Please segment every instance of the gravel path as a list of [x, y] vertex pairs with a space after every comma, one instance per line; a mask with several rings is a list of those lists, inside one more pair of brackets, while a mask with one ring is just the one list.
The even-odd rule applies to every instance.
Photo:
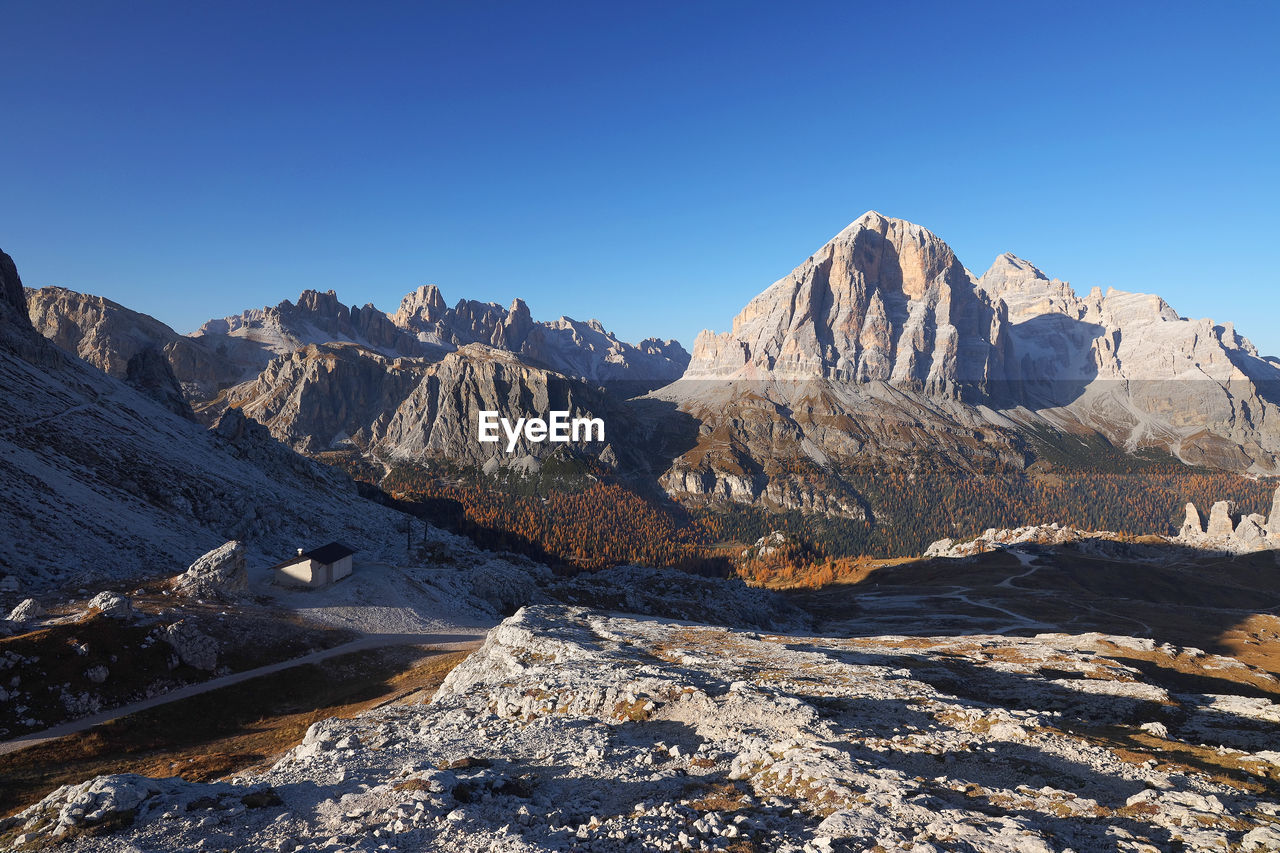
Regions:
[[442, 651], [463, 651], [476, 649], [483, 638], [470, 634], [423, 634], [390, 633], [368, 635], [341, 645], [321, 650], [299, 657], [236, 673], [180, 688], [154, 697], [0, 743], [0, 755], [6, 754], [59, 738], [78, 733], [107, 722], [159, 706], [295, 667], [314, 663], [333, 657], [368, 649], [399, 645], [427, 645]]

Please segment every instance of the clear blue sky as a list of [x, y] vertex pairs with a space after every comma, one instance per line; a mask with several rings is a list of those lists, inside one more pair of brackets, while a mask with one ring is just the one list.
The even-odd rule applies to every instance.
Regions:
[[1280, 3], [1013, 3], [483, 2], [416, 3], [52, 2], [0, 3], [5, 52], [0, 81], [0, 247], [14, 256], [28, 286], [56, 284], [108, 296], [189, 332], [204, 319], [290, 298], [305, 288], [336, 289], [343, 301], [394, 309], [402, 293], [435, 282], [448, 299], [528, 300], [536, 317], [596, 317], [627, 339], [676, 336], [688, 346], [700, 328], [726, 329], [739, 307], [868, 208], [921, 223], [941, 236], [977, 274], [1008, 249], [1086, 291], [1094, 284], [1162, 294], [1184, 315], [1233, 321], [1267, 353], [1280, 355], [1280, 140]]

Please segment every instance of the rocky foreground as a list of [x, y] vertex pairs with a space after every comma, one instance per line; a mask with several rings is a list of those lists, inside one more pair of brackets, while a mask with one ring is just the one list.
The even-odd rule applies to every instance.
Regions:
[[1124, 661], [1198, 662], [1198, 687], [1246, 682], [1275, 687], [1274, 676], [1231, 659], [1131, 638], [1100, 635], [824, 638], [775, 635], [547, 605], [525, 608], [493, 630], [481, 649], [451, 673], [429, 706], [389, 706], [354, 719], [318, 722], [299, 745], [264, 773], [214, 785], [113, 775], [60, 789], [0, 829], [7, 849], [104, 850], [883, 850], [933, 851], [1272, 850], [1280, 848], [1277, 733], [1280, 707], [1261, 697], [1170, 691]]

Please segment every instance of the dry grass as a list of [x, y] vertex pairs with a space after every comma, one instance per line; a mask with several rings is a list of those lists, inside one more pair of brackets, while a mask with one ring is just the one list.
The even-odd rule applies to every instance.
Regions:
[[310, 724], [329, 717], [348, 717], [387, 703], [428, 698], [467, 652], [441, 653], [413, 647], [393, 647], [343, 655], [319, 663], [296, 667], [122, 718], [81, 733], [0, 756], [0, 813], [7, 815], [33, 803], [62, 784], [77, 783], [98, 774], [130, 772], [157, 777], [179, 776], [190, 781], [208, 781], [242, 770], [270, 764], [283, 753], [299, 743]]
[[1096, 746], [1106, 748], [1120, 759], [1133, 764], [1142, 764], [1153, 760], [1162, 772], [1194, 773], [1204, 775], [1216, 782], [1259, 796], [1274, 798], [1280, 795], [1280, 774], [1271, 765], [1241, 760], [1241, 756], [1232, 752], [1222, 753], [1212, 747], [1161, 738], [1142, 730], [1126, 726], [1094, 726], [1073, 725], [1060, 728], [1046, 726], [1046, 731], [1080, 738]]
[[615, 704], [612, 713], [613, 718], [621, 721], [640, 722], [647, 720], [653, 707], [651, 700], [642, 697], [629, 701], [620, 701]]
[[688, 787], [684, 794], [686, 806], [698, 812], [735, 812], [746, 808], [745, 802], [751, 793], [747, 786], [740, 782], [719, 781], [710, 783], [701, 783]]
[[[1, 639], [0, 652], [19, 656], [24, 662], [2, 671], [5, 682], [17, 675], [23, 695], [0, 705], [0, 735], [10, 737], [34, 728], [21, 722], [28, 717], [39, 721], [38, 730], [84, 715], [71, 713], [63, 696], [97, 696], [103, 709], [117, 707], [179, 686], [211, 679], [215, 675], [183, 664], [170, 668], [172, 649], [168, 643], [154, 640], [155, 627], [101, 616], [96, 614]], [[338, 645], [355, 637], [352, 633], [282, 618], [278, 612], [249, 607], [232, 619], [220, 619], [217, 606], [188, 603], [165, 611], [166, 623], [188, 618], [219, 641], [218, 664], [231, 672], [247, 670]], [[144, 612], [159, 610], [173, 601], [154, 602], [140, 595], [134, 599]], [[104, 683], [94, 683], [86, 676], [90, 668], [104, 666], [110, 674]]]

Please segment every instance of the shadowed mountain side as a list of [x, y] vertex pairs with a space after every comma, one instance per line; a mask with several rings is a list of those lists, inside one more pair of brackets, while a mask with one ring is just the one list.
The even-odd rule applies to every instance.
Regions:
[[[29, 317], [36, 330], [65, 351], [72, 353], [108, 374], [127, 381], [160, 401], [167, 408], [174, 410], [172, 386], [180, 383], [180, 394], [190, 401], [199, 402], [213, 397], [220, 390], [257, 373], [272, 357], [264, 347], [243, 338], [200, 339], [184, 336], [158, 320], [104, 298], [59, 287], [46, 287], [38, 289], [25, 288]], [[162, 354], [167, 367], [162, 368], [158, 360], [144, 355], [145, 379], [130, 379], [130, 362], [150, 349]], [[162, 377], [167, 371], [172, 378]]]
[[[245, 540], [254, 559], [267, 561], [307, 541], [339, 539], [371, 551], [396, 541], [400, 515], [360, 498], [347, 476], [296, 454], [272, 440], [261, 427], [232, 412], [212, 431], [176, 415], [129, 385], [56, 348], [32, 328], [13, 261], [0, 252], [0, 388], [0, 526], [10, 537], [2, 569], [28, 591], [56, 585], [171, 573], [230, 538]], [[148, 371], [143, 363], [134, 370], [143, 379]]]
[[1275, 673], [1280, 673], [1280, 658], [1250, 660], [1249, 640], [1276, 638], [1280, 625], [1280, 563], [1274, 550], [1232, 557], [1176, 545], [1107, 543], [1105, 551], [1088, 542], [1051, 547], [1027, 544], [972, 557], [918, 560], [874, 569], [856, 582], [834, 584], [815, 591], [795, 592], [796, 600], [820, 618], [823, 632], [847, 636], [890, 634], [936, 635], [997, 634], [1028, 636], [1049, 632], [1092, 632], [1135, 637], [1235, 656]]
[[1039, 315], [1016, 326], [1014, 332], [1018, 339], [1027, 342], [1015, 348], [1007, 363], [1006, 378], [990, 383], [990, 398], [998, 407], [1023, 406], [1033, 410], [1067, 406], [1079, 399], [1098, 376], [1097, 363], [1090, 357], [1095, 344], [1106, 332], [1104, 326], [1075, 319], [1062, 314], [1049, 313]]

